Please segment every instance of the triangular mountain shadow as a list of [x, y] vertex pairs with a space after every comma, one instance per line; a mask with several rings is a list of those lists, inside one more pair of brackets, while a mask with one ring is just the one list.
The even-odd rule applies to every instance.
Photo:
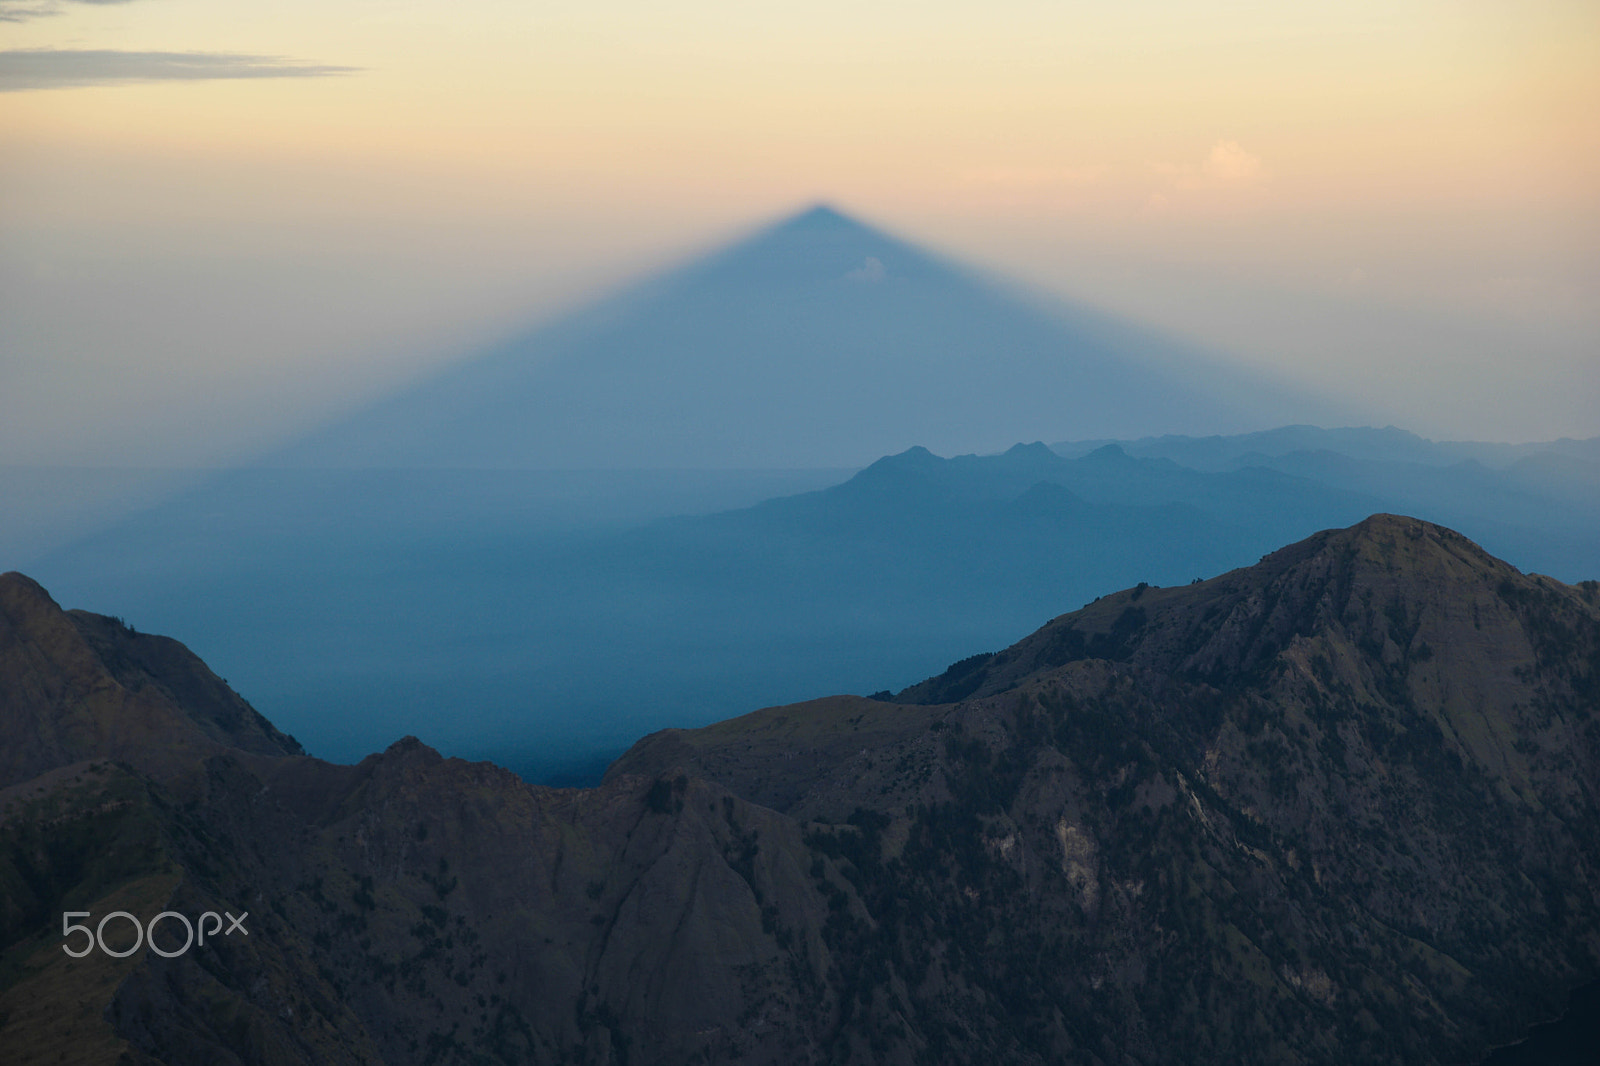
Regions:
[[1324, 421], [1332, 414], [1322, 402], [1227, 367], [1199, 350], [1098, 311], [1062, 304], [1053, 312], [968, 270], [820, 205], [561, 321], [441, 372], [315, 435], [269, 461], [274, 466], [607, 468], [852, 466], [919, 442], [942, 454], [998, 450], [1020, 439], [1231, 431], [1294, 420]]

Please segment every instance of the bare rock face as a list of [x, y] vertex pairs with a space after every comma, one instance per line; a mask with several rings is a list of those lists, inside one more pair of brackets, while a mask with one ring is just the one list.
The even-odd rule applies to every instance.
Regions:
[[[874, 846], [851, 856], [869, 912], [899, 927], [873, 963], [973, 997], [944, 1017], [950, 1054], [1119, 1061], [1470, 1061], [1516, 1034], [1521, 1019], [1559, 1011], [1565, 988], [1600, 972], [1600, 628], [1596, 590], [1523, 575], [1448, 530], [1410, 519], [1379, 515], [1352, 529], [1326, 532], [1215, 580], [1175, 589], [1133, 588], [1056, 620], [1009, 650], [965, 661], [899, 696], [922, 709], [844, 699], [766, 711], [694, 732], [670, 731], [642, 740], [611, 772], [659, 772], [680, 765], [800, 817], [865, 826]], [[839, 741], [864, 729], [874, 739], [856, 751]]]
[[[0, 797], [0, 1057], [6, 1061], [584, 1063], [794, 1062], [1472, 1062], [1558, 1008], [1567, 988], [1600, 975], [1600, 609], [1595, 590], [1520, 574], [1444, 528], [1380, 515], [1284, 549], [1255, 566], [1180, 589], [1128, 589], [1055, 621], [1003, 653], [966, 660], [889, 702], [839, 696], [642, 739], [592, 791], [536, 788], [491, 765], [443, 758], [411, 737], [353, 767], [307, 759], [176, 643], [58, 608], [26, 578], [0, 578], [0, 749], [12, 785]], [[249, 936], [222, 937], [176, 958], [61, 954], [61, 911], [250, 911]]]

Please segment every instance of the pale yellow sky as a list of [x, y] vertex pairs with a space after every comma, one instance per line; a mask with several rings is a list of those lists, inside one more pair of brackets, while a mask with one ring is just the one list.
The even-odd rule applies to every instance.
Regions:
[[150, 461], [216, 461], [240, 454], [502, 331], [818, 198], [1048, 291], [1078, 295], [1370, 402], [1376, 412], [1426, 434], [1518, 438], [1599, 433], [1600, 349], [1600, 6], [1585, 1], [1293, 4], [1279, 2], [977, 3], [563, 3], [340, 0], [254, 4], [190, 0], [0, 0], [0, 321], [0, 462], [143, 455]]

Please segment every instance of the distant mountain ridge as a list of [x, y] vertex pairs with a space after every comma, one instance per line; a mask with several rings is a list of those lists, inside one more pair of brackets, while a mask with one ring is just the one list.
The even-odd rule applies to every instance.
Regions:
[[1288, 426], [1265, 432], [1203, 438], [1167, 436], [1111, 443], [1100, 441], [1063, 442], [1052, 446], [1057, 453], [1072, 458], [1112, 445], [1140, 458], [1169, 460], [1199, 471], [1219, 473], [1248, 469], [1273, 470], [1368, 499], [1376, 509], [1418, 514], [1469, 533], [1502, 555], [1513, 556], [1572, 579], [1598, 570], [1600, 537], [1600, 437], [1514, 444], [1464, 441], [1435, 442], [1396, 428]]
[[[0, 575], [0, 728], [10, 740], [61, 729], [113, 695], [110, 728], [0, 778], [0, 1052], [14, 1062], [625, 1063], [1442, 1063], [1471, 1062], [1559, 1008], [1565, 990], [1600, 971], [1600, 588], [1522, 574], [1446, 528], [1383, 514], [1278, 550], [1256, 565], [1176, 588], [1137, 586], [1104, 596], [997, 654], [968, 657], [889, 702], [842, 695], [641, 739], [593, 790], [538, 789], [493, 766], [445, 759], [410, 737], [352, 767], [305, 758], [177, 645], [96, 616], [67, 616], [28, 578]], [[251, 933], [176, 956], [63, 956], [60, 912], [244, 910]], [[142, 692], [169, 710], [161, 728], [114, 740]], [[200, 748], [170, 742], [223, 726]]]
[[[353, 760], [395, 731], [420, 733], [447, 751], [504, 760], [536, 780], [588, 781], [638, 733], [675, 722], [702, 724], [747, 706], [798, 700], [815, 691], [899, 689], [957, 657], [1010, 644], [1061, 608], [1117, 586], [1183, 583], [1252, 562], [1279, 545], [1386, 510], [1446, 521], [1498, 554], [1571, 582], [1600, 574], [1600, 495], [1580, 442], [1513, 458], [1505, 468], [1429, 454], [1430, 444], [1396, 430], [1286, 428], [1276, 433], [1203, 440], [1197, 446], [1236, 457], [1219, 465], [1181, 452], [1196, 442], [1165, 438], [1170, 454], [1139, 454], [1147, 442], [1097, 443], [1067, 457], [1035, 441], [994, 455], [939, 456], [920, 446], [884, 458], [828, 487], [724, 511], [600, 527], [551, 523], [538, 478], [523, 471], [244, 471], [44, 562], [40, 577], [76, 601], [120, 608], [166, 630], [194, 631], [206, 656], [316, 752]], [[457, 699], [471, 710], [441, 724], [428, 709]], [[1336, 444], [1360, 455], [1411, 455], [1417, 460], [1365, 459], [1305, 447]], [[638, 471], [612, 483], [648, 491], [650, 475]]]
[[1351, 426], [1324, 429], [1313, 425], [1287, 425], [1268, 430], [1231, 435], [1190, 436], [1171, 434], [1133, 439], [1105, 439], [1062, 441], [1051, 445], [1053, 450], [1067, 457], [1076, 457], [1112, 443], [1140, 457], [1168, 458], [1199, 470], [1221, 470], [1258, 460], [1305, 452], [1329, 452], [1359, 461], [1402, 462], [1446, 466], [1470, 461], [1501, 469], [1520, 461], [1550, 454], [1600, 463], [1600, 437], [1517, 443], [1473, 441], [1434, 441], [1391, 425], [1383, 427]]

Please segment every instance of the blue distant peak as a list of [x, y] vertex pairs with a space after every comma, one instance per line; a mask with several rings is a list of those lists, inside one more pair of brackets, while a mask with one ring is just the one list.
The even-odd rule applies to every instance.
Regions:
[[1042, 458], [1054, 459], [1058, 458], [1055, 452], [1042, 442], [1037, 441], [1032, 443], [1018, 443], [1014, 445], [1004, 453], [1008, 458]]
[[915, 445], [902, 452], [889, 455], [880, 458], [858, 473], [857, 477], [870, 472], [877, 472], [934, 468], [944, 464], [948, 461], [936, 455], [924, 446]]
[[895, 469], [917, 467], [928, 467], [942, 465], [946, 460], [936, 455], [924, 446], [914, 445], [901, 452], [885, 456], [877, 460], [866, 468]]

